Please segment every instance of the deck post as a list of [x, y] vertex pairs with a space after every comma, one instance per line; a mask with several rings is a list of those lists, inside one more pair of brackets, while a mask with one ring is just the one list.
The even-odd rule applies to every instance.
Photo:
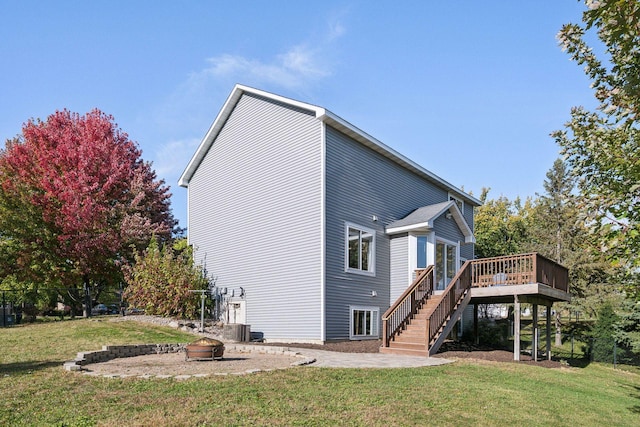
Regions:
[[514, 295], [514, 338], [513, 336], [514, 342], [514, 361], [520, 361], [520, 318], [520, 303], [518, 297], [518, 295]]
[[474, 304], [473, 307], [473, 325], [474, 341], [477, 346], [479, 343], [478, 322], [478, 304]]
[[550, 303], [550, 304], [546, 306], [546, 346], [547, 360], [551, 360], [551, 311], [552, 303]]
[[538, 317], [538, 304], [533, 304], [533, 327], [532, 350], [533, 361], [538, 361], [538, 352], [539, 340]]

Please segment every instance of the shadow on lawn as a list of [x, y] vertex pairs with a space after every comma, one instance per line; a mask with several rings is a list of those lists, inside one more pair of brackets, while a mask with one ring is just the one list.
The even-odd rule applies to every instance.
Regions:
[[28, 362], [24, 362], [4, 363], [0, 364], [0, 376], [16, 374], [26, 374], [45, 369], [57, 366], [58, 367], [62, 367], [63, 362], [59, 361], [30, 361]]
[[[631, 386], [633, 390], [631, 394], [631, 396], [638, 400], [640, 400], [640, 386]], [[630, 412], [637, 414], [640, 414], [640, 404], [637, 404], [630, 407], [629, 408]]]

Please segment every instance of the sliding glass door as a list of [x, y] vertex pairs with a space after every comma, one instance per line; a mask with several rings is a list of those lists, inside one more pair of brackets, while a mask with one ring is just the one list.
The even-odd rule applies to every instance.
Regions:
[[439, 240], [436, 243], [435, 272], [436, 290], [444, 290], [449, 283], [453, 278], [457, 270], [458, 262], [458, 249], [456, 245]]

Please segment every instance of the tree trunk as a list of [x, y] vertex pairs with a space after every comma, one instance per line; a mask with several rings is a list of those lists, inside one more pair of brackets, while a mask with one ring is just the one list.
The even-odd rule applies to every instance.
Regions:
[[91, 300], [89, 290], [89, 281], [88, 277], [85, 276], [83, 279], [83, 289], [84, 293], [83, 306], [83, 318], [87, 318], [91, 317]]
[[559, 348], [562, 344], [561, 323], [561, 311], [557, 309], [556, 311], [555, 318], [555, 346]]

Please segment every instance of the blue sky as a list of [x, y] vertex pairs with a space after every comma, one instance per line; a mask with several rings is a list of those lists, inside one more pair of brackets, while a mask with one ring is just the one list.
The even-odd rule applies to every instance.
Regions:
[[62, 1], [0, 0], [0, 137], [3, 141], [20, 133], [22, 123], [31, 118], [43, 118], [64, 107], [82, 114], [96, 107], [113, 116], [120, 127], [139, 143], [145, 157], [172, 188], [174, 214], [186, 227], [186, 192], [176, 181], [236, 82], [325, 107], [448, 181], [479, 196], [482, 187], [491, 187], [490, 197], [526, 198], [542, 191], [543, 179], [560, 151], [548, 134], [563, 126], [573, 105], [594, 106], [588, 79], [558, 46], [555, 36], [563, 23], [580, 21], [584, 5], [574, 0], [511, 1], [309, 1]]

